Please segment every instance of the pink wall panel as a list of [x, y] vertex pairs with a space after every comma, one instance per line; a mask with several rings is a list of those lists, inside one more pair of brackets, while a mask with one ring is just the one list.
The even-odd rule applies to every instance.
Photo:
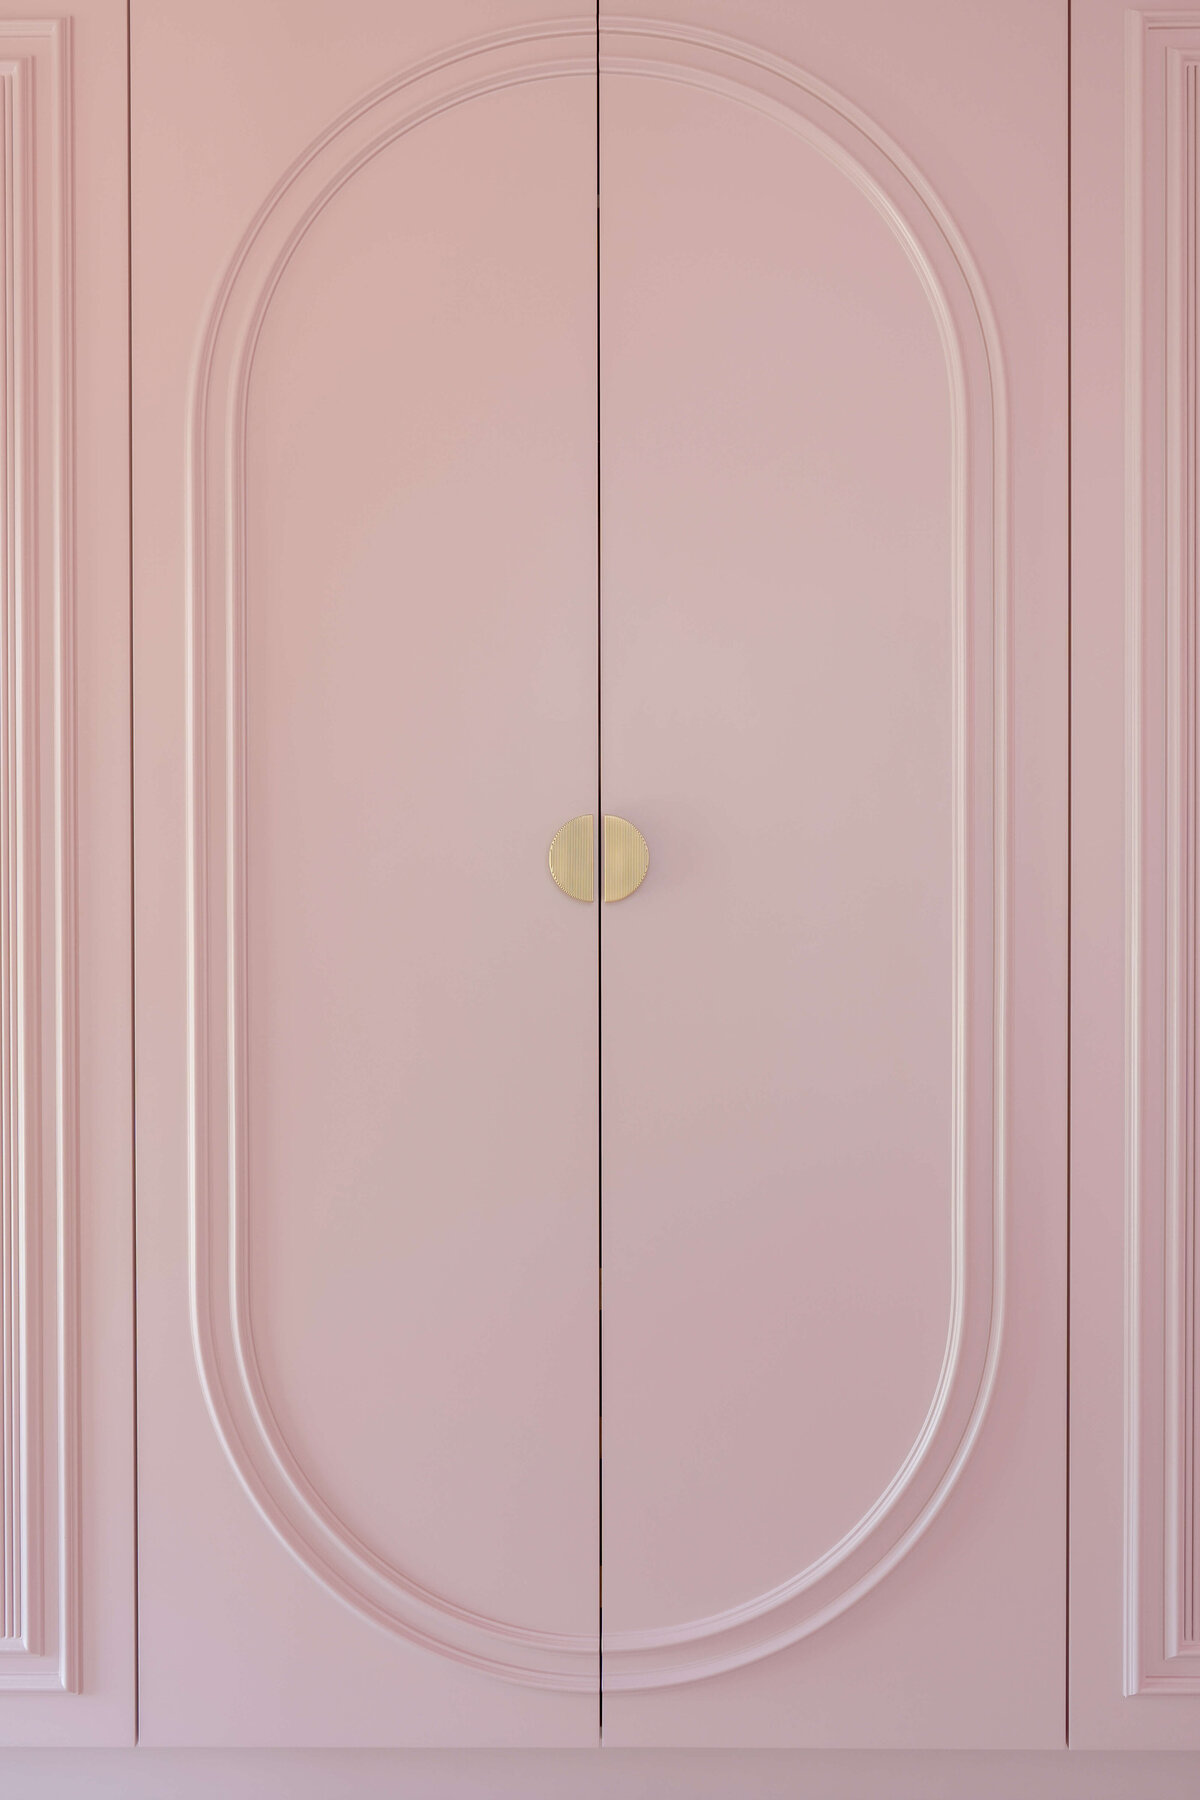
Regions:
[[0, 1744], [130, 1745], [135, 1733], [129, 710], [129, 565], [125, 9], [113, 0], [82, 0], [65, 15], [36, 6], [0, 24], [0, 262], [0, 316], [3, 320], [0, 632], [0, 1506]]
[[1073, 1300], [1072, 1738], [1083, 1745], [1200, 1745], [1200, 1560], [1195, 1151], [1196, 761], [1196, 154], [1200, 20], [1193, 11], [1127, 9], [1090, 0], [1074, 14], [1074, 625]]

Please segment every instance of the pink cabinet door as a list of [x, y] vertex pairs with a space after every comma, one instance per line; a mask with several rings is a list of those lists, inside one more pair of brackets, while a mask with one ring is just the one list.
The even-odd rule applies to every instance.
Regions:
[[136, 1734], [131, 1089], [128, 297], [126, 47], [124, 0], [81, 0], [41, 17], [7, 16], [0, 24], [0, 470], [0, 1531], [0, 1745], [130, 1745]]
[[560, 6], [535, 28], [518, 5], [458, 6], [397, 7], [385, 0], [229, 0], [166, 7], [138, 0], [132, 17], [136, 520], [141, 1739], [154, 1744], [592, 1744], [598, 1735], [597, 1248], [597, 913], [554, 887], [546, 849], [563, 821], [596, 808], [595, 30]]
[[1072, 1742], [1091, 1747], [1200, 1747], [1200, 1365], [1196, 1161], [1197, 739], [1197, 244], [1200, 21], [1194, 9], [1126, 7], [1113, 0], [1080, 0], [1073, 13], [1073, 356], [1072, 1421]]
[[600, 19], [602, 804], [645, 834], [649, 876], [602, 920], [604, 1740], [608, 1744], [1047, 1746], [1063, 1742], [1065, 1625], [1066, 577], [1066, 6], [1003, 4], [680, 4], [650, 27]]

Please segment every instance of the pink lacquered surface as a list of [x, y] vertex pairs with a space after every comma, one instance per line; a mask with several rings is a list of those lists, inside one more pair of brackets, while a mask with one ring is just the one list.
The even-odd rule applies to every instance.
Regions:
[[373, 160], [307, 235], [274, 299], [252, 374], [247, 440], [246, 713], [247, 1302], [265, 1388], [285, 1438], [348, 1528], [415, 1579], [458, 1603], [519, 1625], [581, 1635], [595, 1630], [595, 916], [565, 902], [546, 876], [545, 842], [594, 792], [594, 378], [587, 309], [595, 254], [580, 210], [592, 113], [581, 76], [492, 93], [432, 120]]
[[604, 781], [607, 807], [635, 815], [652, 848], [652, 877], [642, 894], [604, 916], [606, 1628], [616, 1632], [716, 1613], [782, 1582], [837, 1544], [885, 1489], [919, 1432], [937, 1381], [949, 1330], [952, 1011], [952, 611], [949, 536], [950, 394], [935, 318], [900, 244], [876, 210], [818, 150], [725, 96], [614, 73], [604, 84], [602, 355], [604, 440]]

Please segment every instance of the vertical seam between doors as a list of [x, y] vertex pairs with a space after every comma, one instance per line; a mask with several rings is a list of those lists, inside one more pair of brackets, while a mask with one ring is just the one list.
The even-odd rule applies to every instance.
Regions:
[[1072, 952], [1073, 936], [1073, 614], [1074, 608], [1073, 553], [1074, 534], [1072, 436], [1074, 385], [1072, 324], [1073, 320], [1073, 292], [1072, 52], [1074, 21], [1074, 0], [1066, 0], [1066, 199], [1067, 227], [1066, 304], [1067, 316], [1067, 414], [1066, 418], [1067, 578], [1067, 770], [1066, 820], [1067, 826], [1066, 900], [1067, 904], [1066, 988], [1066, 1209], [1065, 1418], [1064, 1701], [1064, 1742], [1070, 1747], [1072, 1515], [1071, 1504], [1071, 1312], [1072, 1286], [1071, 1239], [1073, 1134], [1072, 1129], [1072, 1026], [1073, 1004]]
[[130, 1068], [130, 1176], [132, 1313], [133, 1503], [133, 1744], [140, 1742], [140, 1569], [138, 1349], [136, 1094], [137, 1069], [136, 1046], [136, 966], [137, 944], [135, 895], [136, 867], [134, 847], [136, 827], [134, 759], [134, 573], [133, 296], [132, 93], [132, 0], [125, 0], [126, 72], [127, 421], [128, 461], [129, 776]]
[[603, 1374], [604, 1355], [602, 1283], [603, 1247], [603, 867], [603, 712], [602, 640], [601, 385], [601, 217], [600, 56], [599, 52], [600, 0], [595, 1], [595, 171], [596, 227], [595, 247], [596, 493], [596, 840], [601, 849], [597, 909], [597, 1415], [597, 1557], [598, 1738], [603, 1743], [604, 1684], [603, 1679]]

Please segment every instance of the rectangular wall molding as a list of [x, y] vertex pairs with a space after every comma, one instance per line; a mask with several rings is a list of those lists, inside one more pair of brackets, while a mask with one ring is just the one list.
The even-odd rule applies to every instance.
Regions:
[[72, 310], [70, 36], [67, 21], [0, 23], [0, 302], [4, 342], [0, 370], [0, 1020], [0, 1616], [0, 1690], [75, 1690], [78, 1685], [78, 1391], [75, 1145], [76, 1045], [72, 620]]
[[1200, 968], [1200, 824], [1197, 457], [1200, 206], [1200, 14], [1129, 14], [1127, 25], [1128, 392], [1127, 401], [1129, 664], [1131, 673], [1129, 754], [1128, 1015], [1129, 1178], [1127, 1224], [1125, 1507], [1125, 1693], [1200, 1691], [1200, 1573], [1197, 1230], [1198, 972]]

